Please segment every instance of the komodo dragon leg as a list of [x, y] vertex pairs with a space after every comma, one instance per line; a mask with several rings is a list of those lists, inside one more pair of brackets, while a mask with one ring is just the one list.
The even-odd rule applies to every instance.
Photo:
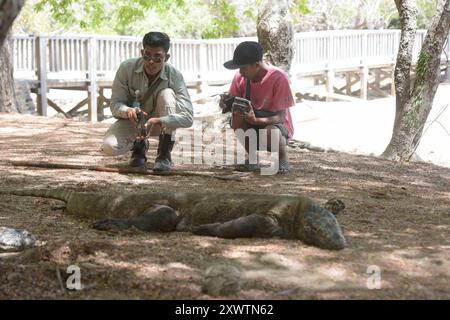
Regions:
[[122, 229], [127, 229], [132, 227], [131, 223], [126, 219], [101, 219], [93, 223], [93, 228], [95, 229], [104, 231]]
[[180, 214], [172, 208], [164, 205], [154, 205], [138, 216], [127, 219], [103, 219], [95, 222], [93, 226], [96, 229], [100, 230], [123, 229], [127, 229], [133, 226], [144, 231], [149, 231], [166, 232], [175, 231], [177, 225], [180, 219]]
[[281, 229], [277, 222], [274, 218], [267, 216], [262, 216], [258, 214], [252, 214], [247, 216], [238, 218], [222, 223], [205, 224], [192, 227], [192, 232], [197, 235], [214, 236], [216, 237], [232, 239], [237, 238], [244, 238], [259, 237], [266, 238], [279, 235], [281, 234]]

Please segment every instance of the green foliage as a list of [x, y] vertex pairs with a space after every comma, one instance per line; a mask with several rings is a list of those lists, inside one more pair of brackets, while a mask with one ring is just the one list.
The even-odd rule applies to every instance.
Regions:
[[399, 29], [400, 27], [400, 18], [395, 3], [395, 1], [391, 0], [381, 0], [379, 10], [380, 20], [383, 21], [383, 25], [387, 28], [394, 29]]
[[406, 122], [409, 128], [417, 128], [419, 125], [418, 116], [418, 112], [421, 107], [422, 106], [425, 92], [425, 83], [423, 82], [416, 86], [416, 92], [413, 98], [411, 105], [405, 116]]
[[56, 30], [60, 29], [61, 26], [52, 19], [49, 10], [45, 10], [45, 9], [40, 12], [36, 12], [33, 7], [36, 2], [35, 0], [29, 0], [25, 2], [25, 3], [19, 15], [15, 21], [12, 27], [12, 34], [27, 34], [46, 33], [50, 33]]
[[145, 13], [150, 9], [154, 9], [163, 12], [169, 11], [172, 7], [184, 6], [184, 0], [139, 0], [135, 1], [121, 0], [85, 0], [81, 1], [69, 0], [39, 0], [33, 7], [37, 12], [41, 12], [45, 9], [49, 7], [52, 18], [59, 23], [67, 27], [76, 26], [85, 31], [101, 32], [108, 28], [112, 33], [126, 34], [130, 29], [133, 24], [145, 18]]
[[294, 1], [293, 2], [292, 9], [291, 11], [293, 15], [298, 14], [306, 15], [312, 12], [308, 5], [308, 0], [296, 0]]
[[291, 12], [294, 24], [301, 24], [303, 21], [305, 16], [307, 16], [311, 14], [311, 10], [308, 5], [309, 0], [294, 0], [291, 8]]
[[[91, 32], [105, 34], [118, 34], [125, 35], [142, 34], [151, 30], [163, 30], [173, 36], [204, 38], [229, 37], [239, 35], [241, 16], [246, 20], [255, 21], [256, 17], [251, 14], [255, 11], [255, 7], [244, 8], [244, 12], [238, 12], [232, 1], [220, 0], [207, 1], [203, 0], [92, 0], [30, 0], [33, 10], [41, 14], [46, 13], [53, 22], [50, 24], [61, 26], [57, 29], [69, 30], [73, 32]], [[26, 20], [33, 19], [29, 15]]]
[[225, 0], [213, 0], [210, 5], [209, 10], [213, 17], [211, 23], [205, 27], [202, 33], [202, 38], [217, 38], [230, 37], [235, 33], [239, 31], [240, 27], [236, 12], [236, 7]]
[[[417, 0], [417, 6], [418, 10], [417, 17], [417, 29], [428, 29], [434, 16], [436, 13], [438, 0]], [[400, 19], [397, 10], [395, 10], [395, 14], [389, 15], [389, 28], [396, 29], [400, 29]], [[383, 0], [386, 1], [388, 0]]]
[[[131, 35], [142, 35], [151, 30], [162, 30], [168, 33], [171, 37], [196, 38], [212, 38], [255, 35], [258, 10], [262, 0], [102, 0], [27, 0], [20, 16], [16, 21], [14, 31], [29, 33], [59, 33], [63, 32]], [[291, 12], [296, 30], [321, 30], [325, 23], [333, 28], [352, 28], [354, 23], [354, 16], [359, 2], [348, 0], [337, 2], [330, 0], [315, 1], [311, 0], [292, 0]], [[379, 0], [379, 7], [374, 11], [366, 14], [376, 21], [380, 21], [376, 25], [387, 27], [390, 21], [398, 21], [394, 0]], [[419, 10], [418, 27], [423, 28], [428, 26], [433, 15], [436, 11], [436, 0], [417, 0]], [[358, 0], [367, 4], [368, 8], [376, 8], [369, 0]]]
[[38, 13], [43, 11], [46, 6], [46, 2], [50, 8], [50, 12], [54, 20], [64, 25], [73, 25], [76, 21], [75, 15], [76, 15], [75, 7], [76, 5], [75, 1], [71, 0], [42, 0], [37, 2], [34, 6], [34, 8]]
[[173, 7], [172, 9], [165, 12], [160, 12], [159, 10], [153, 9], [148, 10], [145, 14], [145, 18], [138, 20], [132, 24], [126, 34], [138, 35], [142, 35], [151, 30], [162, 30], [168, 34], [173, 38], [200, 38], [202, 30], [204, 25], [207, 24], [210, 18], [208, 14], [205, 14], [205, 10], [193, 10], [193, 8], [197, 8], [195, 3], [200, 0], [187, 0], [185, 6], [179, 7]]
[[432, 56], [431, 55], [428, 51], [424, 50], [421, 50], [418, 60], [417, 65], [416, 72], [418, 77], [424, 77], [427, 72], [428, 72], [429, 68], [428, 68], [430, 60]]
[[417, 116], [420, 109], [423, 103], [423, 99], [425, 94], [426, 84], [426, 80], [425, 78], [426, 74], [429, 70], [429, 63], [432, 56], [428, 51], [422, 50], [420, 53], [417, 63], [416, 72], [417, 76], [416, 81], [416, 92], [413, 97], [412, 103], [410, 108], [406, 114], [406, 119], [407, 123], [410, 128], [417, 128], [418, 122]]
[[417, 28], [420, 29], [427, 29], [430, 25], [432, 19], [436, 13], [438, 0], [417, 0], [418, 13], [417, 20]]
[[251, 6], [249, 7], [248, 7], [244, 10], [243, 15], [246, 18], [253, 21], [256, 21], [257, 17], [256, 10]]

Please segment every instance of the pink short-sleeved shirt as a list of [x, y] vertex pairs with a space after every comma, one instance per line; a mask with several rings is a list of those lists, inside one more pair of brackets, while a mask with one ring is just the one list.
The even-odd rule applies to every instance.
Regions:
[[[270, 65], [266, 75], [258, 82], [251, 82], [251, 101], [254, 109], [275, 112], [285, 110], [285, 120], [284, 125], [287, 129], [289, 133], [289, 138], [292, 138], [294, 131], [292, 120], [289, 108], [295, 105], [295, 104], [288, 78], [285, 72], [279, 68]], [[240, 97], [245, 97], [246, 83], [246, 79], [238, 72], [237, 72], [232, 82], [229, 92], [229, 94]]]

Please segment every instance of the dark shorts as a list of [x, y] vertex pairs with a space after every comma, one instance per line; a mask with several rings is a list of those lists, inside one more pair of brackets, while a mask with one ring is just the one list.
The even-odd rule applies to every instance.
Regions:
[[[288, 142], [289, 136], [288, 130], [284, 125], [283, 123], [278, 123], [273, 125], [275, 127], [279, 129], [282, 135], [286, 140], [286, 145]], [[268, 111], [260, 110], [254, 110], [256, 118], [262, 118], [274, 116], [276, 113]], [[257, 148], [259, 151], [259, 130], [267, 128], [263, 126], [250, 126], [249, 124], [248, 129], [255, 129], [257, 138]], [[231, 117], [230, 119], [230, 127], [231, 125]]]

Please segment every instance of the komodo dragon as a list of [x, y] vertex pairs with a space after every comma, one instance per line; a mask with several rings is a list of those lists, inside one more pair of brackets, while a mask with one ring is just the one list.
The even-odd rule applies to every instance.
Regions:
[[187, 193], [181, 192], [112, 194], [85, 192], [80, 192], [64, 189], [31, 189], [5, 192], [9, 194], [53, 198], [65, 201], [67, 212], [77, 216], [97, 218], [102, 219], [94, 222], [94, 228], [101, 230], [129, 228], [133, 226], [141, 230], [165, 232], [176, 231], [187, 231], [199, 235], [214, 236], [224, 238], [262, 237], [266, 238], [276, 236], [287, 239], [299, 239], [308, 244], [327, 249], [339, 250], [346, 246], [346, 242], [339, 224], [334, 215], [329, 211], [321, 207], [308, 198], [296, 195], [280, 195], [237, 193]]

